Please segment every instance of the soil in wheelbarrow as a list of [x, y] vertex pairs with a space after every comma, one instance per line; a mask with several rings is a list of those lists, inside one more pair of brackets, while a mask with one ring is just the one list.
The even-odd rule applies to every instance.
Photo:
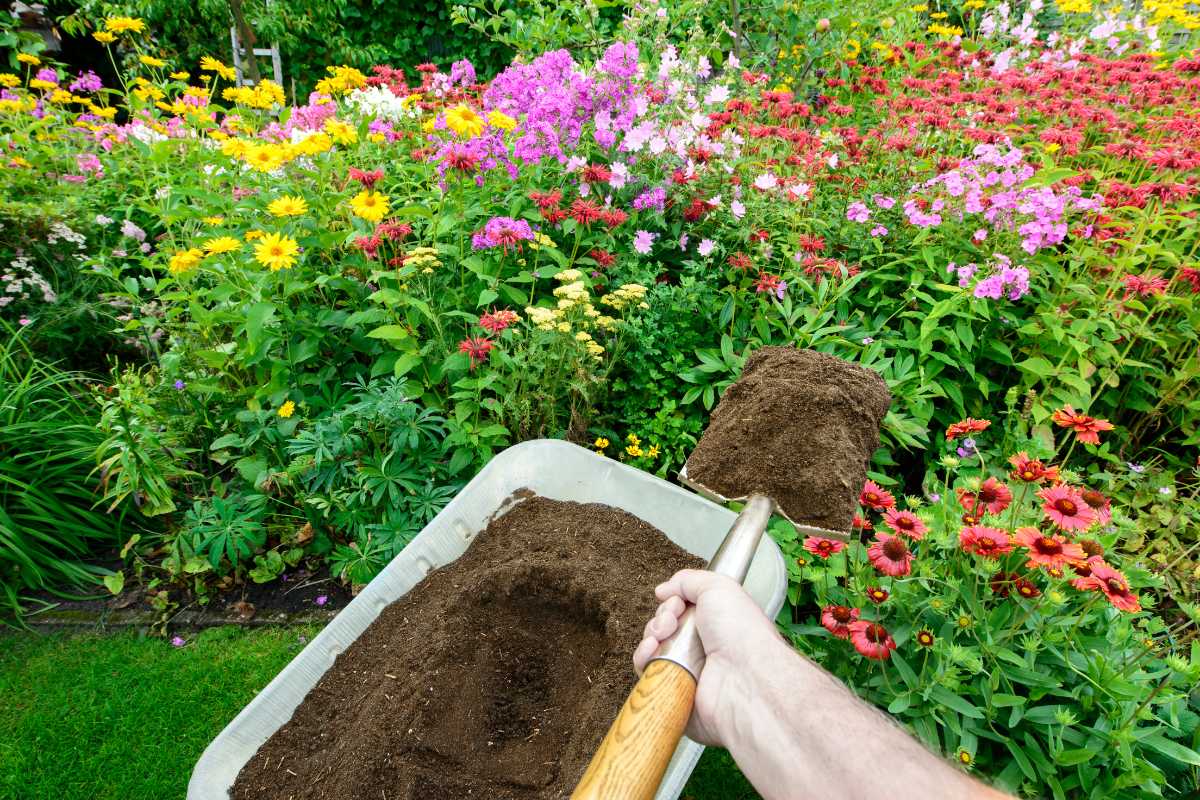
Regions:
[[448, 800], [452, 799], [533, 800], [568, 797], [634, 682], [630, 656], [657, 604], [651, 589], [679, 568], [703, 566], [701, 561], [670, 542], [660, 531], [623, 511], [599, 504], [581, 504], [531, 497], [490, 523], [459, 560], [430, 574], [407, 595], [383, 610], [376, 620], [337, 660], [297, 709], [290, 721], [275, 733], [241, 771], [231, 793], [234, 800]]
[[739, 497], [757, 492], [772, 497], [793, 522], [843, 532], [849, 530], [869, 461], [879, 445], [879, 425], [892, 400], [884, 379], [873, 371], [827, 354], [787, 347], [763, 347], [751, 354], [739, 379], [727, 389], [711, 417], [707, 429], [686, 463], [687, 477], [726, 497]]

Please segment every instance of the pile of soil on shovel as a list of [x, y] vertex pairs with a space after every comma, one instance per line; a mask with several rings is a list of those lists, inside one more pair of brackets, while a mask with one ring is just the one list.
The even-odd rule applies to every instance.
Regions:
[[468, 798], [495, 800], [545, 800], [569, 797], [636, 678], [629, 658], [657, 604], [651, 589], [680, 568], [703, 566], [701, 561], [670, 542], [660, 531], [624, 511], [598, 504], [581, 504], [531, 497], [489, 524], [459, 560], [430, 574], [408, 594], [388, 607], [334, 664], [296, 710], [291, 720], [270, 738], [240, 773], [230, 795], [236, 800], [446, 800]]
[[711, 418], [707, 429], [686, 463], [688, 477], [729, 498], [758, 492], [771, 496], [792, 521], [835, 531], [848, 531], [871, 457], [879, 445], [879, 425], [892, 400], [885, 382], [877, 373], [826, 354], [786, 347], [762, 347], [750, 356], [739, 379], [727, 389]]

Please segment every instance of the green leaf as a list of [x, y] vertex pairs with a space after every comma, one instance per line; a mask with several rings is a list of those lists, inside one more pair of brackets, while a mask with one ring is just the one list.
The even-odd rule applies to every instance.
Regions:
[[970, 718], [977, 719], [982, 719], [986, 716], [980, 709], [965, 699], [953, 693], [942, 686], [933, 686], [929, 692], [929, 696], [939, 703]]
[[1200, 754], [1193, 750], [1169, 739], [1161, 733], [1155, 733], [1142, 739], [1141, 743], [1179, 762], [1196, 766], [1200, 766]]
[[912, 697], [910, 693], [905, 693], [898, 696], [888, 705], [887, 710], [889, 714], [896, 715], [901, 713], [911, 707]]
[[1024, 751], [1019, 744], [1011, 740], [1007, 740], [1005, 744], [1023, 773], [1031, 780], [1038, 780], [1037, 774], [1032, 763]]
[[368, 338], [384, 339], [391, 342], [395, 342], [410, 338], [410, 334], [407, 328], [400, 325], [391, 324], [378, 327], [367, 333]]
[[477, 307], [483, 307], [494, 302], [499, 296], [497, 292], [488, 288], [484, 288], [480, 293], [477, 302]]
[[1007, 707], [1021, 705], [1026, 702], [1026, 698], [1020, 696], [1009, 694], [993, 694], [991, 701], [992, 705], [998, 707]]
[[115, 572], [103, 577], [103, 583], [112, 595], [119, 595], [123, 589], [125, 581], [125, 576], [123, 572]]
[[1056, 761], [1060, 764], [1066, 766], [1073, 766], [1085, 763], [1098, 754], [1097, 752], [1086, 748], [1078, 748], [1074, 749], [1064, 750], [1056, 755]]

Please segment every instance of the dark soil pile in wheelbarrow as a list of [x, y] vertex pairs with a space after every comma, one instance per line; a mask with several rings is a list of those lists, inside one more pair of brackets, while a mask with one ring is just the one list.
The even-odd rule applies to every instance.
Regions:
[[866, 477], [866, 467], [879, 443], [879, 425], [892, 400], [885, 381], [873, 371], [826, 354], [787, 347], [764, 347], [751, 354], [738, 381], [728, 388], [711, 417], [709, 426], [685, 465], [689, 478], [728, 498], [758, 492], [771, 496], [792, 521], [836, 531], [849, 531], [857, 497]]
[[634, 682], [630, 656], [657, 604], [651, 589], [678, 569], [703, 565], [648, 524], [619, 509], [533, 497], [492, 522], [458, 561], [429, 575], [405, 597], [390, 605], [336, 662], [297, 709], [291, 720], [270, 738], [239, 774], [231, 795], [236, 800], [449, 800], [453, 799], [524, 800], [568, 797]]

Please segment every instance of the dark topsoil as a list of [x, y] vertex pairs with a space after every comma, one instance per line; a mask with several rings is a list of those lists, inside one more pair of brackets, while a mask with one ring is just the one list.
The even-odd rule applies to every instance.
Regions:
[[671, 543], [661, 532], [624, 511], [597, 504], [585, 505], [533, 497], [492, 522], [459, 560], [430, 574], [407, 595], [388, 607], [335, 663], [297, 709], [291, 720], [271, 737], [240, 773], [231, 794], [237, 800], [355, 800], [439, 800], [475, 797], [499, 800], [565, 798], [570, 794], [636, 678], [629, 658], [657, 604], [651, 589], [679, 568], [700, 566], [702, 562]]
[[751, 354], [738, 381], [728, 388], [711, 417], [709, 425], [686, 465], [688, 477], [731, 499], [757, 492], [773, 497], [792, 522], [838, 531], [848, 532], [869, 462], [879, 444], [879, 425], [892, 400], [885, 382], [877, 373], [826, 354], [787, 347], [763, 347]]

